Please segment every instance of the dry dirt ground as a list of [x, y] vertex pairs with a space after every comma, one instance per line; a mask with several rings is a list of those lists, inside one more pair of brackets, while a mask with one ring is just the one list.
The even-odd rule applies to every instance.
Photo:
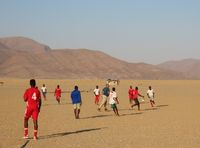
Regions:
[[[23, 117], [25, 109], [25, 104], [22, 97], [25, 89], [29, 87], [29, 80], [25, 79], [1, 79], [4, 83], [0, 88], [0, 144], [0, 148], [25, 147], [36, 147], [68, 148], [66, 147], [97, 148], [145, 148], [149, 147], [158, 148], [179, 148], [200, 147], [200, 120], [199, 116], [200, 110], [200, 81], [156, 81], [150, 80], [146, 81], [138, 80], [121, 80], [119, 86], [116, 87], [120, 103], [118, 106], [120, 117], [116, 117], [111, 109], [106, 112], [102, 109], [101, 112], [97, 112], [97, 107], [94, 103], [93, 88], [98, 84], [102, 88], [105, 84], [105, 80], [37, 80], [37, 84], [39, 88], [45, 83], [49, 92], [47, 95], [47, 101], [43, 101], [42, 107], [39, 117], [39, 140], [35, 141], [31, 139], [26, 140], [22, 139], [23, 135]], [[69, 91], [77, 84], [81, 90], [85, 90], [82, 92], [83, 106], [82, 104], [80, 119], [74, 119], [73, 108], [71, 104]], [[141, 112], [136, 109], [130, 110], [127, 92], [130, 84], [134, 86], [138, 86], [141, 94], [145, 95], [145, 102], [141, 104]], [[156, 97], [156, 107], [151, 109], [146, 93], [149, 84], [155, 89]], [[62, 95], [60, 106], [56, 102], [52, 92], [53, 92], [57, 84], [60, 84], [62, 90], [65, 91]], [[33, 137], [33, 129], [32, 118], [29, 121], [29, 136]]]

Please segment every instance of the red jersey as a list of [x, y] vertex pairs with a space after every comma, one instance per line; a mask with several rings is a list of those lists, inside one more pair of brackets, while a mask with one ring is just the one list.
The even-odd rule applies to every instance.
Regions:
[[128, 92], [129, 96], [129, 99], [133, 99], [134, 97], [134, 89], [132, 89], [130, 88]]
[[41, 99], [40, 91], [36, 88], [32, 87], [34, 88], [30, 88], [25, 91], [24, 96], [24, 101], [27, 102], [27, 107], [36, 108], [38, 108], [39, 104], [39, 102]]
[[138, 90], [134, 90], [133, 93], [133, 98], [136, 99], [138, 98], [138, 94], [139, 94]]
[[55, 96], [57, 97], [61, 97], [61, 89], [60, 88], [56, 88], [55, 91]]

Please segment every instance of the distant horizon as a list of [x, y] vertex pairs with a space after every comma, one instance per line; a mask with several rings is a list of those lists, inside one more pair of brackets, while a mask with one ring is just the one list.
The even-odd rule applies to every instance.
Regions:
[[78, 49], [82, 48], [101, 51], [119, 59], [132, 63], [138, 63], [142, 62], [150, 64], [159, 64], [167, 61], [191, 58], [196, 59], [200, 59], [200, 46], [199, 42], [200, 38], [200, 1], [192, 0], [172, 0], [164, 1], [154, 0], [150, 1], [146, 0], [139, 1], [131, 0], [120, 1], [116, 0], [102, 1], [93, 0], [75, 1], [65, 0], [67, 1], [57, 1], [45, 0], [41, 1], [37, 0], [31, 0], [9, 1], [3, 0], [0, 6], [0, 15], [1, 19], [0, 30], [0, 36], [3, 37], [18, 36], [27, 37], [47, 45], [53, 49], [62, 49], [67, 48], [74, 49]]

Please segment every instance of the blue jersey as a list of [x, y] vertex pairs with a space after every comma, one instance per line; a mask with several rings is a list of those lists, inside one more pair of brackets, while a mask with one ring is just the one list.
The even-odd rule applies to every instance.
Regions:
[[71, 99], [73, 104], [81, 103], [81, 95], [79, 90], [73, 90], [71, 94]]
[[110, 89], [107, 87], [104, 87], [102, 91], [104, 93], [102, 94], [108, 97], [110, 92]]

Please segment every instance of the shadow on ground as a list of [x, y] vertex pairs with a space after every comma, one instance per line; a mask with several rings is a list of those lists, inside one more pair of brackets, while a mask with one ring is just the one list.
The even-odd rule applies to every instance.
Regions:
[[170, 106], [168, 104], [164, 104], [162, 105], [158, 105], [155, 107], [165, 107]]
[[[67, 136], [69, 135], [82, 133], [95, 131], [107, 128], [108, 127], [104, 127], [100, 128], [95, 128], [80, 130], [72, 132], [64, 132], [52, 134], [49, 135], [39, 136], [39, 139], [38, 140], [48, 139], [53, 138]], [[25, 148], [30, 141], [30, 140], [34, 139], [32, 138], [34, 137], [30, 138], [29, 139], [25, 141], [26, 142], [19, 147], [21, 148]]]
[[143, 111], [147, 111], [154, 110], [158, 110], [160, 108], [145, 108], [147, 109], [143, 109]]
[[52, 138], [61, 137], [69, 135], [83, 133], [88, 132], [95, 131], [107, 128], [108, 127], [104, 127], [100, 128], [94, 128], [81, 130], [70, 132], [64, 132], [52, 134], [48, 135], [42, 136], [39, 137], [39, 140]]
[[84, 117], [79, 119], [88, 119], [95, 118], [99, 118], [111, 116], [113, 115], [94, 115], [96, 116]]
[[135, 115], [139, 115], [143, 113], [141, 112], [137, 112], [139, 113], [134, 113], [126, 114], [122, 114], [119, 116], [126, 116]]

